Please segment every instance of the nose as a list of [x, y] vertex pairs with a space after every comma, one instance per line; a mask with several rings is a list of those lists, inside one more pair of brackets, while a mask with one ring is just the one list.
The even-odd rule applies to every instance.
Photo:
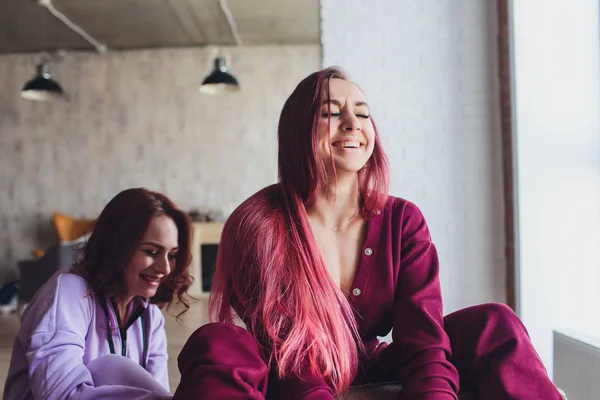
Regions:
[[170, 259], [168, 254], [165, 254], [164, 256], [159, 259], [155, 262], [154, 269], [165, 276], [169, 275], [172, 269], [171, 262], [175, 261]]
[[344, 117], [343, 118], [341, 125], [342, 130], [346, 132], [351, 132], [356, 130], [360, 130], [361, 127], [360, 122], [354, 113], [348, 112], [346, 112]]

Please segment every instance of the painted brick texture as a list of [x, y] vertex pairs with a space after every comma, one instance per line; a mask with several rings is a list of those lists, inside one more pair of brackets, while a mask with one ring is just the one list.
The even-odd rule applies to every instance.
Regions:
[[228, 50], [231, 56], [231, 71], [240, 81], [243, 91], [229, 96], [208, 97], [197, 92], [197, 86], [211, 69], [214, 52], [209, 49], [190, 49], [118, 52], [105, 54], [73, 53], [52, 67], [53, 73], [70, 95], [69, 103], [37, 103], [19, 98], [21, 86], [32, 77], [38, 55], [0, 55], [0, 81], [4, 84], [0, 99], [0, 271], [3, 275], [14, 274], [17, 259], [29, 258], [33, 249], [46, 247], [57, 240], [50, 219], [53, 212], [61, 212], [76, 217], [94, 218], [116, 193], [125, 188], [143, 186], [166, 193], [184, 209], [200, 208], [221, 210], [226, 213], [255, 191], [276, 180], [276, 130], [280, 111], [286, 98], [303, 77], [319, 68], [321, 56], [319, 46], [297, 46], [248, 47]]
[[393, 194], [415, 202], [422, 210], [428, 220], [441, 259], [441, 279], [447, 313], [465, 306], [488, 301], [505, 301], [505, 248], [502, 143], [498, 76], [497, 17], [496, 3], [485, 0], [322, 0], [322, 27], [323, 65], [340, 65], [366, 93], [391, 163]]

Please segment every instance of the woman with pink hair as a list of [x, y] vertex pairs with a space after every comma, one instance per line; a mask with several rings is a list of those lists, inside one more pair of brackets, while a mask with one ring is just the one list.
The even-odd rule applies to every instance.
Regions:
[[[506, 305], [486, 304], [465, 309], [443, 317], [438, 258], [423, 215], [413, 203], [388, 195], [388, 163], [364, 93], [337, 68], [328, 68], [305, 77], [286, 101], [279, 121], [279, 182], [254, 194], [234, 211], [223, 230], [210, 301], [210, 309], [217, 322], [200, 327], [189, 339], [178, 358], [182, 378], [174, 399], [281, 399], [330, 400], [345, 393], [351, 386], [394, 381], [402, 385], [401, 400], [457, 400], [459, 390], [475, 393], [483, 399], [560, 400], [562, 396], [553, 385], [531, 343], [524, 326]], [[378, 337], [387, 335], [392, 330], [393, 344], [380, 343]], [[247, 330], [233, 324], [238, 317], [245, 323]]]

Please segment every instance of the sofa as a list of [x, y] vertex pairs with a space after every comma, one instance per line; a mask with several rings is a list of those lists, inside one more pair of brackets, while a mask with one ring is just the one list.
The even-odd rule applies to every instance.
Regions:
[[84, 219], [76, 219], [61, 213], [55, 213], [52, 218], [53, 223], [58, 239], [58, 243], [54, 244], [45, 250], [35, 250], [33, 253], [34, 259], [18, 261], [17, 265], [20, 275], [18, 302], [18, 308], [21, 312], [24, 307], [33, 297], [37, 291], [55, 272], [65, 269], [69, 269], [76, 260], [79, 252], [88, 237], [93, 225], [94, 220]]
[[18, 299], [19, 307], [28, 303], [43, 284], [57, 271], [70, 268], [72, 264], [76, 261], [78, 253], [78, 249], [83, 243], [76, 241], [56, 244], [48, 248], [40, 258], [28, 260], [22, 260], [17, 263], [20, 275], [20, 279]]

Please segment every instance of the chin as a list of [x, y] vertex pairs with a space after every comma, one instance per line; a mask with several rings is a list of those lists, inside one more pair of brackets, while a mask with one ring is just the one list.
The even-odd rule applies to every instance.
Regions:
[[156, 295], [157, 290], [155, 289], [151, 290], [142, 290], [137, 293], [138, 296], [149, 299], [154, 296]]
[[[355, 173], [359, 171], [367, 164], [368, 160], [363, 157], [356, 157], [349, 158], [351, 157], [339, 158], [334, 158], [334, 162], [336, 170], [341, 171], [351, 172]], [[331, 161], [325, 161], [330, 162]]]
[[363, 168], [365, 164], [355, 164], [357, 165], [351, 164], [339, 164], [335, 166], [337, 174], [344, 173], [349, 173], [356, 174]]

